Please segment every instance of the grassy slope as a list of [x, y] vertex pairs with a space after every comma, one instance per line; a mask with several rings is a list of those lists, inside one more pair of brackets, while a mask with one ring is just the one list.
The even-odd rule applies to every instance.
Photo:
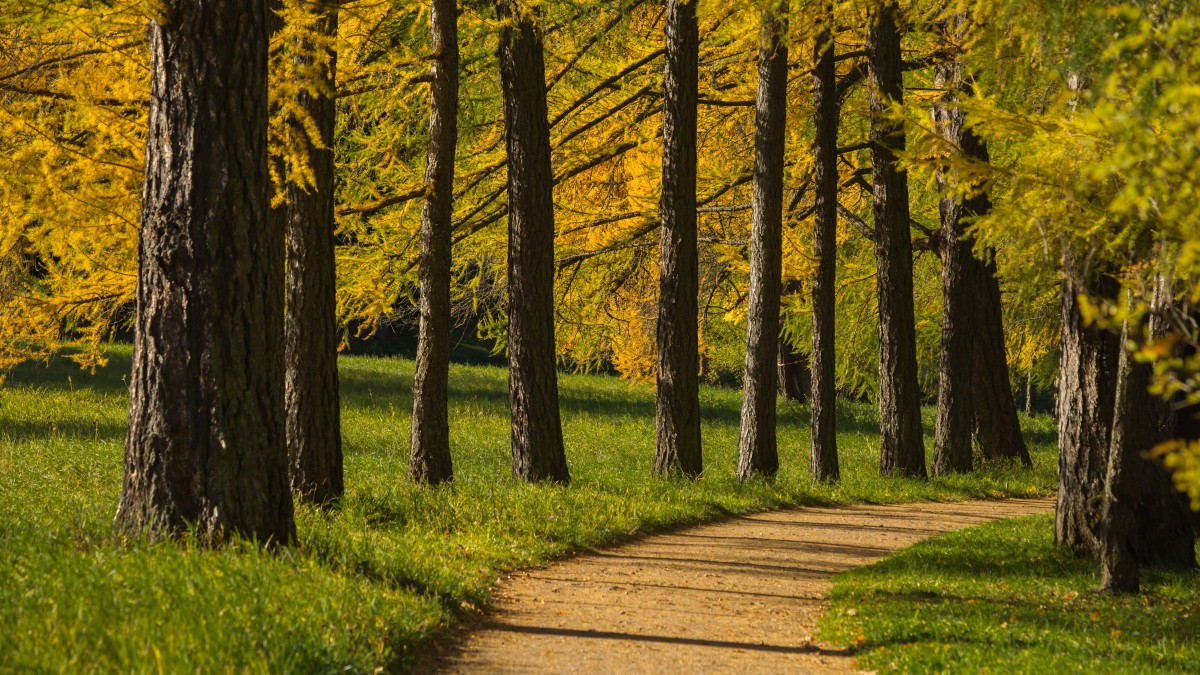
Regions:
[[1194, 672], [1200, 656], [1200, 572], [1145, 572], [1142, 595], [1118, 599], [1097, 593], [1098, 564], [1075, 557], [1053, 545], [1053, 516], [1031, 516], [982, 526], [928, 540], [877, 563], [839, 575], [832, 594], [833, 605], [822, 623], [822, 636], [840, 643], [857, 645], [860, 669], [897, 669], [907, 672], [1097, 673]]
[[213, 670], [288, 671], [368, 670], [399, 665], [454, 619], [461, 608], [486, 602], [489, 587], [503, 571], [661, 527], [787, 504], [951, 499], [1047, 493], [1054, 481], [1053, 430], [1043, 421], [1031, 426], [1035, 470], [996, 469], [976, 477], [921, 482], [877, 477], [877, 426], [870, 406], [843, 404], [839, 440], [845, 480], [837, 486], [815, 486], [807, 479], [808, 435], [805, 408], [783, 405], [778, 423], [783, 470], [776, 482], [739, 485], [734, 478], [740, 391], [702, 389], [707, 473], [698, 484], [649, 478], [653, 445], [654, 403], [648, 391], [610, 377], [564, 376], [561, 385], [564, 430], [574, 482], [568, 487], [522, 485], [509, 478], [506, 371], [485, 367], [452, 368], [451, 433], [458, 479], [452, 487], [422, 491], [404, 482], [410, 407], [411, 361], [349, 357], [342, 360], [348, 496], [341, 511], [330, 515], [303, 509], [298, 515], [301, 545], [275, 555], [235, 547], [213, 551], [186, 545], [118, 546], [110, 530], [120, 485], [129, 351], [116, 349], [109, 367], [90, 377], [64, 362], [17, 370], [0, 391], [0, 664], [58, 670]]

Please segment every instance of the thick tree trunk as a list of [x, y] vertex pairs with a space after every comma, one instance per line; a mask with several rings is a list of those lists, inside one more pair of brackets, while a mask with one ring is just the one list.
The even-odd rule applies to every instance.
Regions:
[[[1194, 537], [1187, 500], [1173, 488], [1168, 474], [1158, 461], [1146, 458], [1152, 447], [1176, 435], [1171, 404], [1147, 392], [1152, 376], [1152, 365], [1138, 362], [1122, 349], [1111, 438], [1103, 516], [1101, 559], [1102, 567], [1102, 587], [1113, 592], [1137, 592], [1137, 566], [1189, 569], [1196, 567]], [[1167, 331], [1161, 310], [1171, 301], [1169, 283], [1159, 278], [1153, 303], [1156, 310], [1148, 323], [1151, 336], [1162, 337]], [[1122, 344], [1131, 339], [1127, 334]]]
[[798, 351], [781, 329], [778, 339], [778, 362], [777, 366], [778, 394], [789, 401], [802, 402], [808, 399], [811, 387], [811, 377], [809, 366], [808, 356]]
[[[1000, 289], [994, 259], [994, 252], [986, 251], [986, 261], [972, 258], [971, 267], [975, 281], [973, 286], [979, 289], [975, 298], [974, 315], [975, 336], [973, 354], [975, 369], [971, 382], [975, 442], [986, 460], [1008, 459], [1020, 461], [1026, 468], [1033, 465], [1021, 430], [1007, 362]], [[977, 159], [987, 159], [986, 148], [978, 138], [971, 135], [977, 142], [966, 146], [979, 149], [974, 155]], [[990, 209], [990, 204], [984, 196], [985, 209]]]
[[[940, 253], [942, 269], [943, 304], [935, 442], [932, 469], [934, 475], [971, 472], [973, 465], [972, 431], [973, 427], [972, 374], [976, 367], [973, 357], [975, 323], [972, 314], [979, 290], [970, 283], [975, 280], [972, 273], [974, 239], [967, 234], [964, 217], [978, 215], [980, 208], [987, 209], [986, 197], [980, 195], [964, 200], [956, 196], [955, 176], [939, 172], [941, 229]], [[962, 147], [979, 144], [973, 133], [963, 127], [964, 114], [957, 106], [961, 66], [954, 61], [936, 66], [935, 86], [947, 92], [934, 107], [932, 114], [936, 130], [950, 143]]]
[[290, 543], [295, 535], [285, 440], [283, 318], [284, 234], [278, 220], [268, 217], [270, 184], [267, 160], [267, 70], [268, 18], [265, 0], [196, 0], [168, 4], [169, 24], [151, 24], [151, 98], [139, 253], [138, 304], [124, 479], [116, 523], [123, 533], [154, 538], [182, 534], [190, 525], [214, 541], [235, 532], [263, 542]]
[[[1152, 431], [1155, 420], [1138, 419], [1145, 408], [1147, 380], [1145, 368], [1132, 368], [1132, 359], [1127, 349], [1121, 348], [1116, 379], [1113, 426], [1111, 433], [1103, 507], [1103, 525], [1100, 529], [1101, 588], [1112, 593], [1136, 593], [1139, 589], [1139, 566], [1135, 552], [1137, 536], [1136, 510], [1139, 462], [1137, 440], [1149, 426]], [[1125, 345], [1128, 338], [1128, 321], [1120, 344]]]
[[[321, 69], [318, 93], [301, 92], [296, 102], [306, 110], [321, 136], [321, 149], [310, 143], [308, 150], [314, 184], [308, 187], [290, 183], [286, 186], [287, 292], [285, 331], [285, 390], [287, 441], [292, 491], [300, 498], [318, 504], [328, 504], [341, 498], [344, 492], [338, 373], [337, 369], [336, 284], [334, 248], [334, 132], [335, 126], [336, 52], [330, 52], [327, 68]], [[316, 27], [324, 37], [337, 38], [338, 4], [324, 4]]]
[[[811, 381], [811, 472], [813, 479], [818, 481], [837, 480], [840, 476], [836, 436], [835, 338], [836, 285], [835, 281], [838, 174], [836, 165], [839, 118], [839, 109], [836, 93], [835, 45], [830, 28], [826, 27], [817, 37], [814, 47], [814, 72], [813, 85], [815, 137], [813, 143], [814, 167], [814, 255], [818, 261], [812, 288], [812, 349], [810, 355]], [[832, 5], [826, 4], [825, 20], [832, 23]]]
[[[1131, 363], [1135, 380], [1140, 379], [1142, 386], [1137, 391], [1142, 400], [1139, 408], [1134, 408], [1133, 418], [1142, 437], [1132, 447], [1135, 457], [1137, 483], [1135, 556], [1141, 565], [1188, 569], [1196, 567], [1194, 517], [1186, 497], [1175, 489], [1169, 473], [1160, 462], [1144, 456], [1158, 443], [1178, 437], [1175, 405], [1147, 392], [1146, 387], [1152, 379], [1152, 366], [1135, 361]], [[1173, 300], [1170, 279], [1159, 274], [1152, 302], [1152, 312], [1148, 328], [1151, 338], [1163, 338], [1171, 329], [1166, 315]]]
[[698, 374], [698, 272], [696, 194], [696, 141], [698, 66], [698, 25], [695, 11], [697, 0], [668, 0], [666, 24], [666, 50], [664, 76], [662, 190], [660, 204], [661, 230], [661, 266], [657, 334], [656, 448], [653, 471], [659, 475], [677, 472], [690, 476], [700, 475], [702, 468]]
[[[1064, 254], [1062, 358], [1060, 377], [1059, 443], [1060, 449], [1058, 502], [1056, 516], [1056, 540], [1081, 555], [1094, 557], [1115, 556], [1128, 550], [1139, 565], [1190, 568], [1195, 566], [1194, 535], [1186, 502], [1172, 487], [1169, 476], [1159, 463], [1142, 457], [1156, 444], [1177, 434], [1170, 404], [1148, 394], [1150, 367], [1125, 356], [1121, 337], [1109, 331], [1083, 326], [1077, 299], [1081, 293], [1113, 299], [1120, 289], [1117, 280], [1103, 269], [1086, 275], [1070, 249]], [[1150, 321], [1151, 335], [1164, 334], [1159, 311]], [[1157, 306], [1169, 301], [1169, 289], [1159, 288], [1153, 303]], [[1107, 490], [1118, 503], [1109, 514], [1105, 504]], [[1127, 539], [1120, 551], [1108, 550], [1113, 542]], [[1126, 524], [1127, 509], [1132, 509], [1133, 525]], [[1107, 529], [1111, 518], [1116, 518], [1114, 535]], [[1118, 558], [1104, 565], [1127, 565]], [[1126, 453], [1119, 457], [1109, 457], [1116, 450]], [[1127, 382], [1117, 379], [1128, 370]], [[1110, 484], [1115, 471], [1118, 484]]]
[[[1135, 540], [1134, 554], [1139, 563], [1146, 566], [1180, 569], [1196, 568], [1194, 514], [1190, 509], [1186, 497], [1175, 489], [1170, 474], [1159, 461], [1143, 458], [1145, 454], [1157, 444], [1172, 437], [1171, 432], [1163, 433], [1160, 425], [1158, 434], [1134, 446], [1137, 484], [1135, 488], [1137, 497], [1135, 511], [1137, 536]], [[1142, 408], [1143, 419], [1153, 420], [1174, 415], [1169, 405], [1153, 396], [1146, 396], [1147, 401]], [[1132, 368], [1149, 370], [1148, 364], [1134, 363]], [[1150, 378], [1148, 371], [1142, 378]]]
[[508, 163], [509, 236], [508, 265], [509, 317], [507, 350], [510, 371], [509, 386], [513, 475], [527, 481], [569, 481], [569, 475], [564, 450], [558, 399], [554, 323], [554, 220], [552, 196], [553, 179], [547, 114], [543, 40], [536, 23], [536, 10], [517, 0], [497, 0], [498, 17], [505, 23], [500, 33], [499, 53]]
[[904, 126], [888, 117], [889, 105], [902, 102], [902, 62], [896, 3], [889, 2], [874, 8], [867, 43], [868, 60], [873, 85], [870, 103], [879, 333], [879, 382], [881, 445], [881, 474], [920, 477], [926, 476], [916, 352], [912, 253], [907, 175], [897, 164], [897, 154], [905, 148]]
[[426, 188], [420, 229], [421, 247], [419, 271], [420, 291], [420, 324], [413, 384], [413, 410], [410, 438], [409, 479], [419, 482], [436, 484], [453, 478], [449, 438], [448, 411], [448, 383], [450, 336], [451, 241], [455, 152], [457, 136], [458, 81], [457, 0], [432, 0], [430, 19], [432, 46], [430, 122], [425, 177]]
[[[939, 176], [939, 185], [950, 194], [941, 200], [941, 250], [944, 300], [937, 423], [933, 472], [938, 475], [972, 470], [972, 438], [985, 459], [1014, 458], [1030, 467], [1031, 461], [1021, 432], [1007, 364], [1000, 291], [992, 251], [984, 251], [984, 261], [974, 256], [975, 239], [967, 233], [967, 222], [990, 211], [991, 205], [986, 192], [964, 199], [953, 197], [954, 176]], [[941, 134], [967, 156], [984, 163], [990, 160], [985, 142], [964, 125], [964, 113], [956, 105], [961, 95], [971, 95], [959, 63], [951, 62], [937, 66], [937, 83], [949, 92], [934, 109], [934, 120]]]
[[742, 480], [755, 476], [774, 476], [779, 468], [776, 436], [777, 372], [782, 264], [782, 233], [783, 181], [788, 49], [781, 39], [786, 30], [784, 20], [767, 8], [762, 13], [762, 42], [758, 58], [759, 76], [756, 107], [755, 165], [753, 189], [750, 275], [744, 392], [740, 429], [738, 475]]
[[1069, 547], [1079, 555], [1096, 556], [1101, 552], [1097, 529], [1100, 521], [1116, 387], [1116, 378], [1120, 346], [1119, 337], [1112, 332], [1085, 325], [1079, 310], [1078, 296], [1083, 293], [1109, 298], [1115, 298], [1119, 287], [1110, 273], [1082, 270], [1073, 251], [1068, 248], [1063, 256], [1061, 357], [1059, 381], [1059, 483], [1056, 510], [1056, 541]]

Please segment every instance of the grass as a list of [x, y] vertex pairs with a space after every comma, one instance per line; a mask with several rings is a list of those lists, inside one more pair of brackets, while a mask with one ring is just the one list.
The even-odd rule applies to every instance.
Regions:
[[[503, 368], [454, 366], [451, 375], [451, 433], [457, 479], [452, 486], [422, 491], [405, 481], [412, 363], [407, 360], [357, 357], [341, 359], [348, 495], [339, 511], [298, 510], [299, 546], [272, 554], [237, 545], [215, 551], [186, 543], [120, 546], [111, 530], [120, 484], [130, 350], [117, 347], [108, 367], [88, 376], [60, 358], [47, 367], [24, 367], [12, 373], [0, 395], [0, 611], [0, 669], [101, 672], [138, 671], [362, 672], [401, 668], [468, 609], [486, 602], [490, 587], [503, 572], [653, 530], [736, 513], [804, 503], [890, 502], [1049, 494], [1054, 484], [1056, 457], [1049, 420], [1036, 420], [1028, 426], [1035, 468], [993, 467], [974, 476], [924, 481], [880, 478], [877, 474], [877, 421], [871, 405], [841, 404], [839, 435], [844, 481], [834, 486], [813, 484], [807, 477], [809, 439], [806, 407], [782, 404], [778, 429], [783, 470], [776, 481], [739, 484], [734, 478], [740, 391], [711, 388], [702, 389], [706, 473], [700, 482], [651, 478], [655, 409], [650, 391], [611, 377], [567, 375], [560, 378], [564, 431], [573, 480], [570, 486], [529, 486], [510, 479], [506, 378]], [[932, 410], [925, 410], [926, 429], [932, 431]]]
[[1194, 672], [1200, 656], [1200, 572], [1144, 571], [1141, 595], [1119, 598], [1098, 593], [1099, 573], [1096, 561], [1077, 558], [1053, 544], [1053, 517], [1040, 515], [992, 523], [927, 540], [879, 562], [838, 575], [832, 593], [832, 605], [820, 626], [823, 638], [855, 646], [860, 669], [912, 672], [1095, 673]]

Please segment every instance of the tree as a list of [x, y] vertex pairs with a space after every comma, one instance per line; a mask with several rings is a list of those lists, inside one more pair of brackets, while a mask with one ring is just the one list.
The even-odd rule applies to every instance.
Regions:
[[868, 61], [872, 80], [871, 111], [871, 149], [874, 203], [879, 335], [879, 391], [881, 438], [881, 472], [886, 475], [926, 476], [917, 367], [913, 289], [913, 274], [907, 175], [897, 164], [897, 156], [906, 148], [903, 124], [890, 116], [889, 106], [902, 103], [903, 92], [900, 32], [897, 23], [898, 6], [890, 0], [873, 8], [867, 43]]
[[[321, 44], [302, 37], [295, 63], [301, 79], [307, 76], [294, 100], [299, 112], [288, 119], [296, 131], [292, 136], [304, 139], [302, 150], [308, 165], [308, 177], [289, 180], [285, 189], [287, 260], [285, 334], [285, 387], [286, 421], [291, 487], [299, 498], [318, 504], [328, 504], [341, 498], [344, 492], [337, 354], [334, 193], [334, 135], [336, 116], [336, 48], [331, 44], [338, 36], [338, 3], [329, 1], [314, 12], [312, 30]], [[318, 139], [308, 139], [304, 128], [313, 128], [320, 134]]]
[[212, 540], [236, 532], [264, 542], [290, 543], [296, 535], [288, 480], [283, 388], [283, 231], [269, 214], [270, 181], [267, 160], [267, 11], [265, 1], [197, 0], [163, 7], [170, 21], [154, 20], [150, 29], [152, 83], [138, 272], [137, 315], [124, 479], [116, 525], [128, 535], [158, 537], [182, 534], [190, 525]]
[[661, 231], [661, 269], [659, 287], [657, 335], [656, 454], [653, 471], [657, 474], [677, 472], [691, 476], [700, 475], [702, 468], [698, 382], [698, 280], [696, 190], [696, 140], [699, 36], [695, 0], [668, 0], [666, 23], [666, 50], [664, 74], [662, 188], [660, 205]]
[[[1155, 374], [1155, 367], [1140, 354], [1122, 354], [1129, 362], [1128, 383], [1118, 382], [1118, 395], [1127, 389], [1129, 397], [1123, 403], [1128, 409], [1128, 417], [1122, 419], [1125, 409], [1115, 403], [1114, 428], [1110, 445], [1110, 474], [1107, 481], [1117, 495], [1132, 493], [1134, 521], [1133, 553], [1138, 565], [1187, 569], [1196, 568], [1194, 515], [1189, 511], [1187, 497], [1174, 489], [1169, 474], [1159, 459], [1151, 456], [1154, 448], [1182, 434], [1179, 411], [1175, 402], [1149, 393]], [[1127, 350], [1141, 344], [1173, 340], [1173, 314], [1178, 311], [1178, 304], [1173, 297], [1173, 281], [1165, 271], [1158, 271], [1150, 284], [1149, 316], [1142, 327], [1129, 320], [1122, 343]], [[1114, 460], [1124, 472], [1115, 482], [1111, 474]], [[1114, 459], [1111, 454], [1118, 451], [1130, 455]], [[1122, 438], [1118, 439], [1118, 424], [1125, 425], [1120, 431]], [[1155, 258], [1162, 261], [1161, 250]]]
[[[1056, 541], [1082, 556], [1100, 558], [1120, 553], [1109, 546], [1128, 539], [1124, 545], [1139, 565], [1188, 568], [1195, 565], [1192, 529], [1183, 497], [1171, 489], [1167, 475], [1157, 461], [1143, 458], [1150, 450], [1176, 433], [1169, 403], [1146, 393], [1152, 374], [1150, 364], [1134, 362], [1123, 354], [1127, 342], [1146, 343], [1146, 337], [1134, 338], [1130, 327], [1118, 334], [1098, 318], [1090, 303], [1116, 302], [1122, 287], [1109, 260], [1098, 269], [1083, 267], [1077, 241], [1066, 248], [1063, 267], [1063, 325], [1060, 375], [1059, 458], [1059, 486], [1056, 510]], [[1166, 332], [1159, 319], [1151, 318], [1149, 332], [1161, 336]], [[1170, 291], [1159, 291], [1155, 305], [1162, 307]], [[1114, 580], [1118, 587], [1128, 582], [1123, 571]], [[1122, 520], [1132, 516], [1132, 526]]]
[[813, 161], [814, 169], [814, 256], [818, 261], [812, 289], [811, 407], [812, 411], [811, 448], [811, 472], [814, 480], [836, 480], [839, 476], [836, 433], [835, 333], [836, 291], [835, 271], [837, 254], [836, 236], [838, 179], [837, 152], [839, 107], [837, 97], [835, 45], [832, 35], [833, 6], [829, 2], [824, 8], [826, 24], [815, 39], [813, 81], [814, 117]]
[[[1138, 464], [1137, 449], [1132, 446], [1138, 434], [1136, 427], [1146, 425], [1148, 421], [1137, 417], [1143, 410], [1148, 382], [1144, 368], [1134, 368], [1129, 350], [1122, 348], [1116, 377], [1117, 385], [1114, 404], [1114, 420], [1110, 442], [1103, 507], [1103, 523], [1100, 552], [1102, 578], [1101, 589], [1114, 593], [1136, 593], [1139, 588], [1139, 567], [1135, 551], [1136, 531], [1137, 474]], [[1127, 319], [1122, 332], [1122, 346], [1127, 342], [1129, 323]]]
[[[795, 341], [797, 336], [788, 329], [781, 313], [777, 352], [777, 375], [779, 395], [789, 401], [803, 402], [809, 398], [811, 387], [811, 374], [808, 354], [801, 352]], [[782, 306], [787, 298], [805, 293], [800, 279], [791, 279], [783, 283], [780, 302]], [[796, 196], [791, 201], [796, 202]]]
[[[1195, 567], [1195, 536], [1184, 496], [1172, 489], [1168, 474], [1160, 463], [1149, 456], [1152, 448], [1176, 435], [1175, 412], [1170, 402], [1149, 394], [1154, 368], [1131, 351], [1138, 344], [1165, 337], [1170, 331], [1167, 317], [1172, 310], [1171, 281], [1166, 275], [1159, 272], [1154, 280], [1150, 316], [1144, 324], [1146, 334], [1138, 335], [1142, 323], [1127, 316], [1122, 325], [1112, 428], [1110, 435], [1101, 518], [1098, 530], [1102, 590], [1114, 593], [1136, 593], [1139, 588], [1140, 566], [1150, 566], [1186, 569]], [[1127, 300], [1133, 300], [1133, 293], [1127, 289], [1124, 294]]]
[[503, 23], [500, 35], [499, 54], [505, 125], [504, 133], [508, 164], [509, 241], [508, 252], [508, 331], [509, 391], [514, 475], [527, 481], [550, 480], [564, 482], [569, 480], [562, 435], [558, 401], [554, 323], [554, 219], [552, 195], [553, 188], [542, 35], [536, 24], [536, 8], [523, 5], [520, 0], [497, 0], [497, 15]]
[[432, 41], [431, 89], [429, 135], [425, 173], [426, 188], [421, 218], [420, 297], [420, 324], [413, 384], [413, 407], [408, 475], [413, 481], [435, 483], [451, 480], [453, 473], [449, 442], [448, 411], [448, 379], [450, 340], [451, 243], [455, 152], [457, 139], [458, 85], [457, 0], [432, 0], [430, 17]]
[[[1033, 466], [1020, 426], [1007, 360], [1000, 287], [995, 264], [995, 250], [988, 247], [983, 250], [983, 259], [973, 255], [969, 262], [970, 286], [976, 289], [972, 324], [974, 336], [972, 353], [975, 368], [971, 381], [972, 416], [975, 442], [986, 460], [1006, 459], [1018, 461], [1026, 467]], [[974, 153], [977, 149], [976, 159], [985, 163], [988, 158], [986, 144], [973, 145], [964, 140]], [[991, 208], [990, 201], [984, 194], [979, 205], [970, 207], [984, 213]]]
[[783, 41], [787, 19], [769, 7], [762, 10], [762, 40], [758, 56], [759, 76], [756, 104], [755, 167], [754, 175], [744, 394], [740, 427], [738, 477], [744, 480], [754, 476], [775, 476], [779, 464], [776, 438], [777, 362], [780, 340], [779, 318], [781, 286], [784, 148], [786, 116], [787, 48]]
[[[982, 249], [983, 260], [975, 256], [979, 247], [967, 226], [991, 210], [990, 198], [983, 188], [950, 166], [938, 172], [941, 223], [940, 250], [943, 273], [943, 305], [938, 402], [933, 471], [937, 475], [972, 470], [972, 438], [986, 459], [1017, 458], [1028, 467], [1032, 463], [1022, 436], [1009, 377], [999, 285], [994, 261], [995, 253], [989, 246]], [[935, 66], [935, 85], [946, 92], [933, 109], [934, 124], [948, 145], [958, 149], [963, 159], [985, 166], [990, 162], [986, 142], [965, 124], [965, 113], [959, 105], [960, 99], [973, 95], [960, 55]], [[961, 13], [943, 23], [944, 43], [955, 49], [964, 39], [969, 18]]]
[[[974, 340], [972, 312], [978, 290], [971, 285], [974, 239], [967, 233], [965, 220], [982, 212], [986, 207], [986, 195], [978, 194], [963, 199], [955, 192], [971, 186], [957, 186], [947, 170], [938, 173], [939, 188], [943, 192], [940, 203], [941, 220], [940, 253], [942, 266], [943, 308], [938, 388], [937, 417], [932, 472], [935, 476], [972, 471], [972, 430], [974, 407], [971, 397]], [[961, 83], [961, 64], [951, 61], [936, 66], [935, 87], [947, 91], [933, 109], [934, 125], [948, 142], [962, 148], [964, 155], [975, 157], [986, 151], [972, 130], [964, 127], [964, 115], [955, 103]]]
[[1034, 381], [1032, 369], [1026, 375], [1024, 411], [1026, 416], [1031, 418], [1036, 415], [1036, 405], [1037, 390]]
[[1078, 253], [1069, 245], [1063, 255], [1061, 355], [1059, 381], [1059, 485], [1056, 509], [1056, 541], [1081, 555], [1097, 555], [1101, 545], [1094, 528], [1100, 519], [1099, 507], [1102, 502], [1120, 353], [1120, 344], [1117, 336], [1095, 324], [1086, 322], [1079, 305], [1080, 295], [1114, 298], [1118, 291], [1118, 282], [1110, 271], [1085, 268]]
[[778, 339], [778, 394], [789, 401], [803, 402], [809, 398], [811, 387], [811, 375], [808, 356], [799, 350], [786, 330], [781, 329]]

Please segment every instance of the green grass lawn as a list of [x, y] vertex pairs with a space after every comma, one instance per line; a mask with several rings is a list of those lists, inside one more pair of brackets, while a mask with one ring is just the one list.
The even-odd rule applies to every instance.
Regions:
[[992, 523], [931, 539], [893, 554], [883, 561], [839, 575], [832, 593], [832, 606], [821, 624], [822, 638], [855, 646], [860, 668], [910, 672], [1075, 673], [1195, 672], [1200, 660], [1200, 572], [1144, 571], [1141, 595], [1118, 598], [1098, 593], [1099, 571], [1096, 561], [1080, 559], [1055, 546], [1053, 516], [1039, 515]]
[[[1053, 489], [1056, 459], [1053, 424], [1045, 418], [1027, 424], [1035, 468], [995, 467], [975, 476], [921, 481], [877, 477], [877, 416], [870, 405], [842, 404], [839, 436], [843, 481], [835, 486], [813, 485], [807, 476], [809, 439], [806, 407], [782, 404], [778, 421], [782, 471], [777, 481], [739, 484], [734, 477], [741, 391], [702, 388], [706, 474], [698, 483], [650, 478], [654, 438], [654, 401], [649, 390], [612, 377], [563, 375], [560, 382], [565, 439], [573, 480], [570, 486], [528, 486], [510, 479], [506, 372], [500, 368], [454, 366], [451, 375], [451, 433], [457, 479], [454, 485], [425, 491], [405, 482], [412, 364], [409, 360], [358, 357], [341, 359], [348, 495], [340, 510], [329, 514], [305, 508], [298, 512], [299, 545], [271, 554], [240, 545], [214, 550], [186, 544], [121, 545], [111, 531], [121, 480], [129, 349], [114, 348], [109, 367], [89, 376], [62, 359], [12, 372], [0, 396], [0, 668], [79, 671], [223, 671], [294, 672], [365, 671], [402, 666], [468, 608], [486, 602], [489, 588], [502, 572], [649, 531], [734, 513], [805, 503], [891, 502], [1048, 494]], [[929, 449], [933, 410], [924, 411]]]

